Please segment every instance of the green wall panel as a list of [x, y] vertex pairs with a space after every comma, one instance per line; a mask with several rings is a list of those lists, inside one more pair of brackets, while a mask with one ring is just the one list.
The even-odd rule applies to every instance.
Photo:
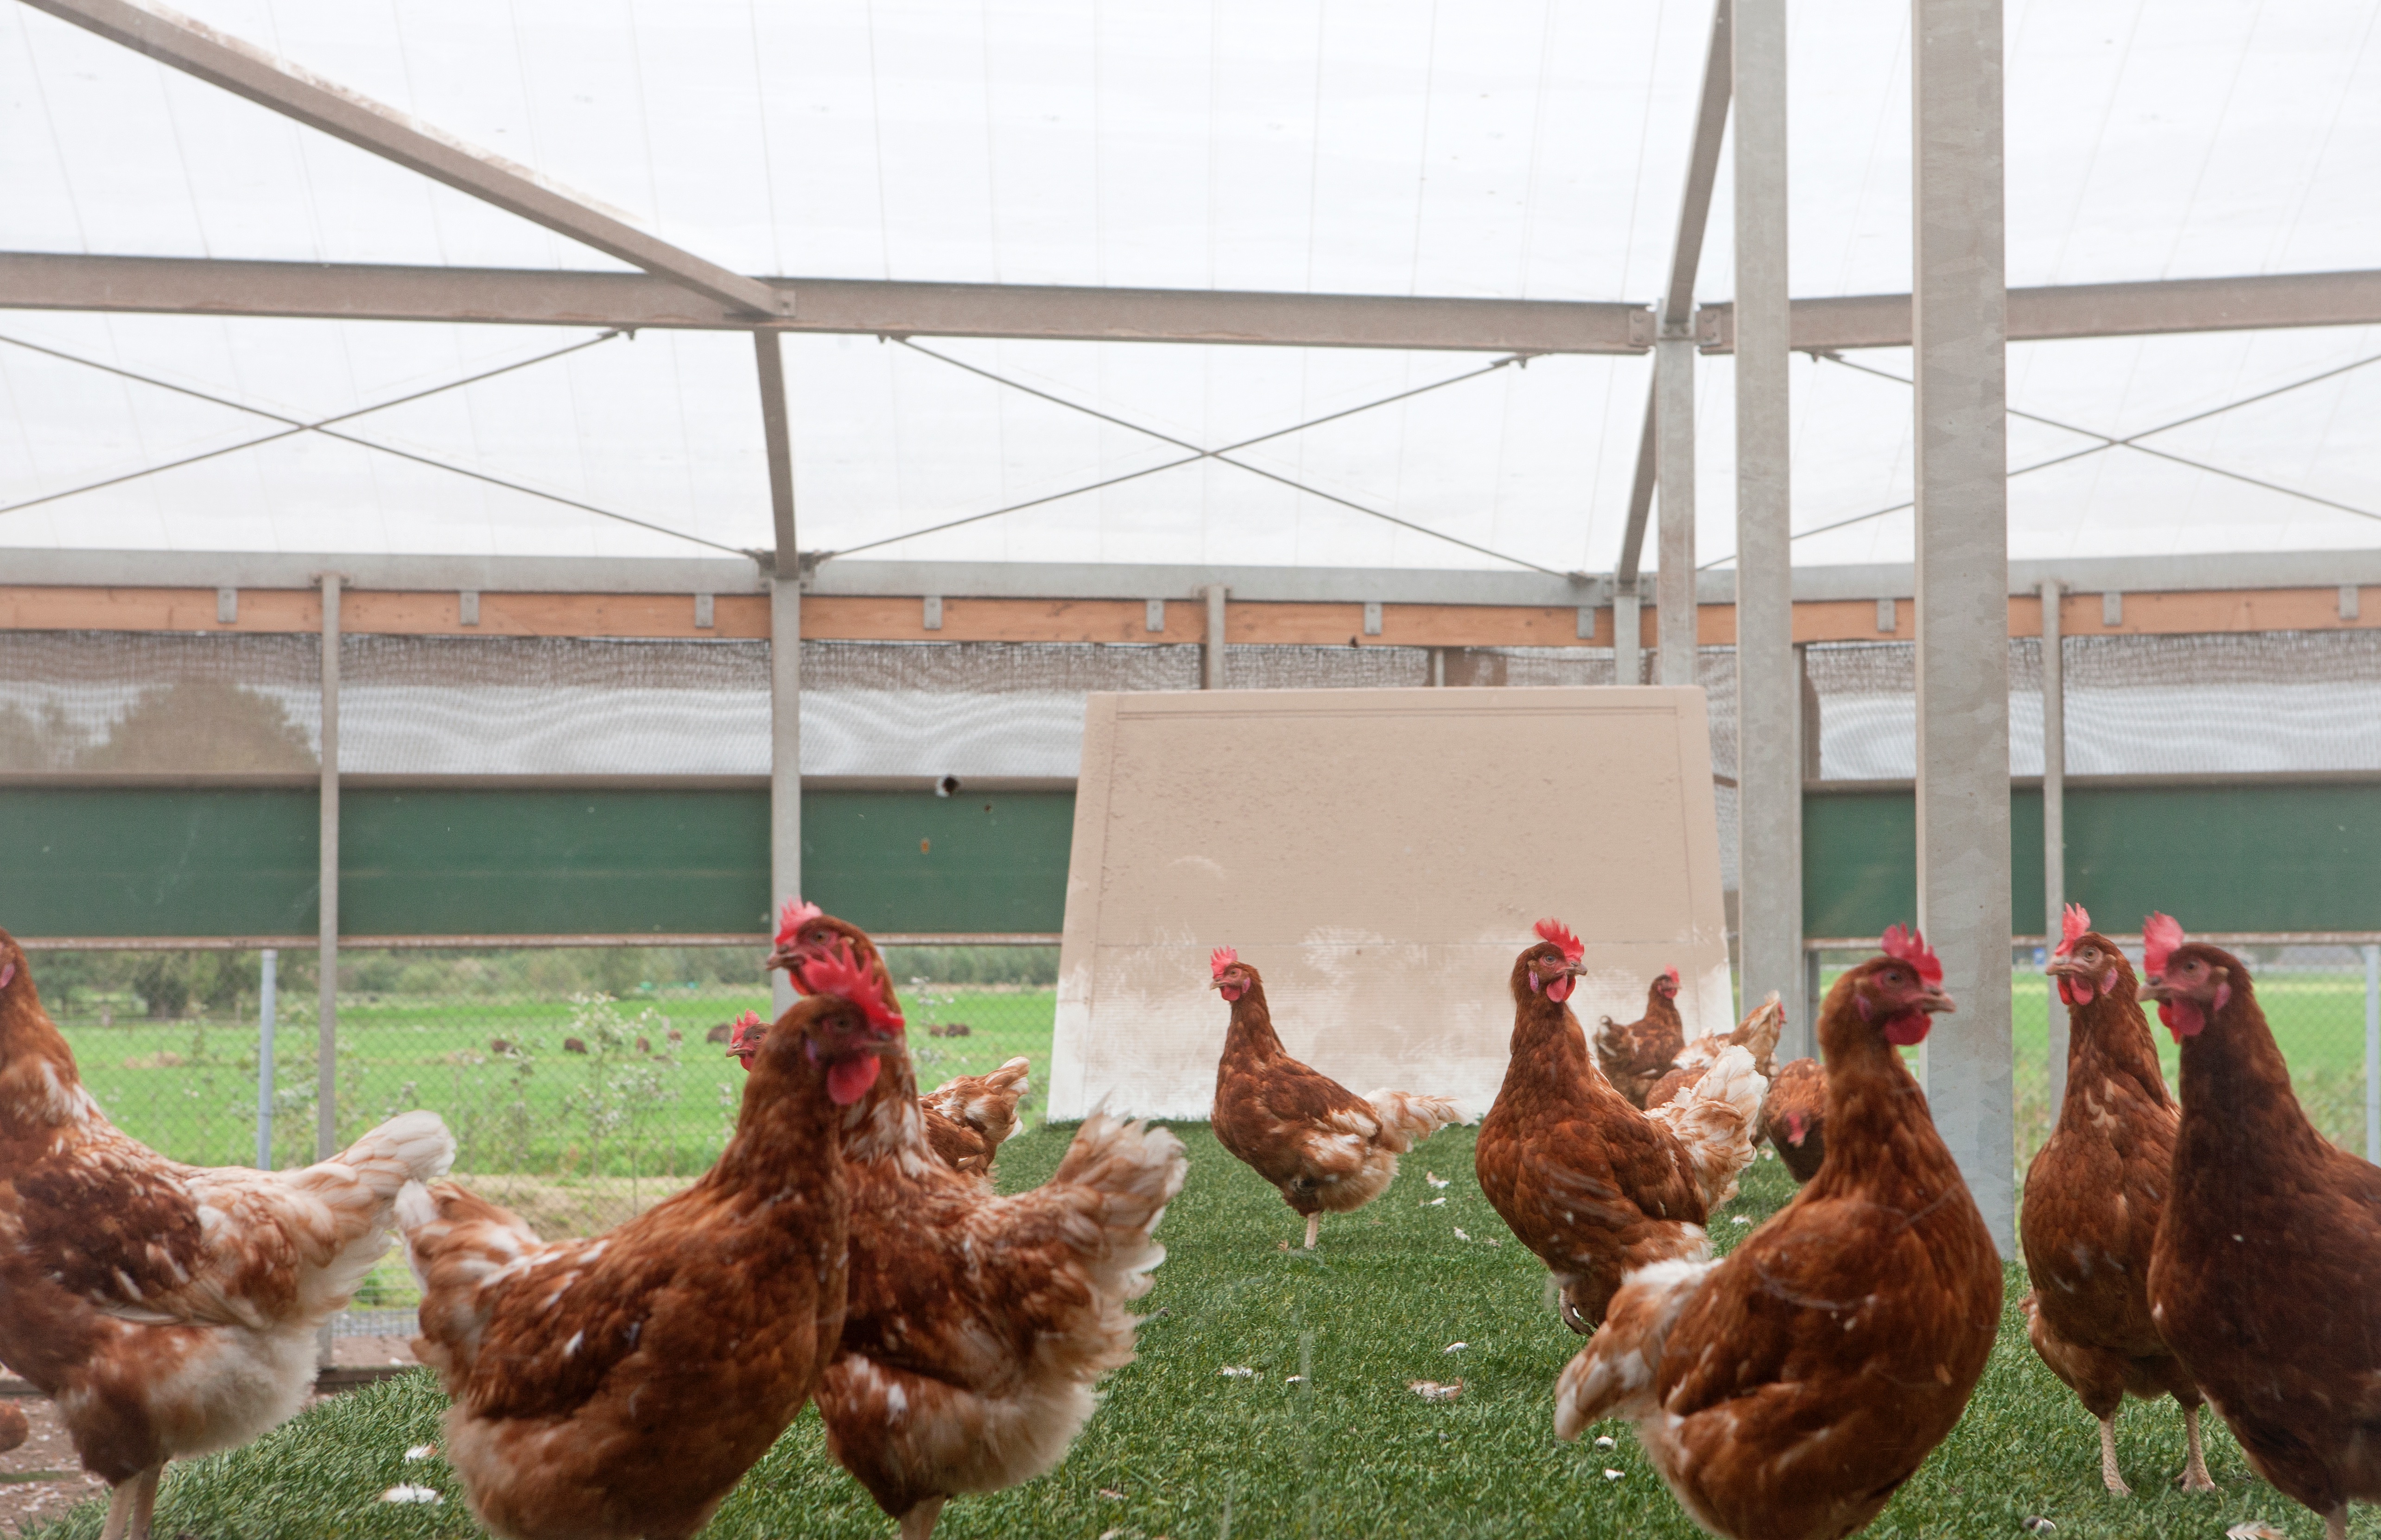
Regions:
[[351, 934], [753, 932], [766, 928], [768, 811], [766, 793], [736, 791], [438, 789], [413, 791], [347, 791], [342, 794], [341, 929]]
[[0, 791], [0, 926], [28, 935], [110, 935], [308, 934], [317, 929], [318, 807], [311, 790], [11, 788]]
[[[2087, 907], [2108, 934], [2130, 934], [2154, 908], [2174, 912], [2192, 930], [2208, 931], [2381, 930], [2381, 784], [2070, 788], [2066, 798], [2067, 896]], [[1915, 803], [1908, 790], [1813, 795], [1804, 803], [1805, 932], [1813, 935], [1866, 935], [1915, 917]], [[2043, 933], [2041, 801], [2036, 791], [2021, 790], [2011, 797], [2012, 922], [2019, 934]]]
[[[770, 914], [767, 795], [763, 791], [484, 789], [348, 790], [342, 796], [342, 931], [352, 935], [759, 932]], [[311, 790], [68, 789], [0, 788], [0, 924], [26, 935], [308, 935], [315, 929], [317, 801]], [[938, 797], [927, 792], [813, 791], [805, 798], [804, 864], [809, 897], [872, 929], [941, 931], [1055, 931], [1061, 928], [1074, 800], [1070, 791]]]
[[1074, 808], [1072, 791], [959, 794], [948, 798], [911, 792], [823, 791], [805, 796], [803, 858], [806, 896], [867, 929], [927, 931], [1056, 932], [1062, 927]]
[[[349, 790], [344, 798], [343, 926], [350, 934], [759, 931], [768, 912], [767, 799], [763, 791]], [[0, 788], [0, 925], [28, 935], [310, 935], [315, 926], [315, 801], [311, 790]], [[2381, 784], [2071, 788], [2068, 797], [2069, 890], [2107, 925], [2129, 931], [2150, 908], [2168, 908], [2194, 930], [2381, 930]], [[1068, 791], [935, 796], [926, 792], [812, 791], [805, 800], [806, 896], [874, 930], [1052, 932], [1061, 927], [1074, 799]], [[1804, 801], [1805, 929], [1813, 935], [1866, 935], [1915, 917], [1914, 800], [1909, 791], [1813, 795]], [[2018, 931], [2041, 930], [2040, 798], [2021, 791], [2012, 803], [2012, 916]]]

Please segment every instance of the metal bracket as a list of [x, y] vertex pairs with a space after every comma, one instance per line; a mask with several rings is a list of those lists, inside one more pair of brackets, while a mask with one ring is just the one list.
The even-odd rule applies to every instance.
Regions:
[[1366, 602], [1363, 606], [1362, 629], [1364, 635], [1374, 636], [1382, 635], [1382, 622], [1383, 605], [1379, 601]]
[[458, 593], [458, 610], [460, 625], [476, 628], [480, 623], [480, 592], [466, 590]]
[[218, 588], [216, 598], [216, 619], [219, 624], [228, 625], [236, 623], [238, 618], [238, 588], [226, 586]]
[[1629, 319], [1629, 342], [1631, 347], [1649, 350], [1656, 339], [1657, 327], [1655, 312], [1650, 306], [1631, 311]]
[[1700, 350], [1711, 353], [1732, 352], [1735, 347], [1733, 305], [1703, 306], [1694, 316], [1694, 338]]

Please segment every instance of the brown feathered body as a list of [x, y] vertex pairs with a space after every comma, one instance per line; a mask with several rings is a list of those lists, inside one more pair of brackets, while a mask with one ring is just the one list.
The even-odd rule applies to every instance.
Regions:
[[2030, 1340], [2045, 1362], [2104, 1425], [2112, 1420], [2125, 1393], [2147, 1399], [2169, 1394], [2188, 1409], [2201, 1401], [2192, 1380], [2166, 1347], [2152, 1320], [2146, 1289], [2153, 1248], [2170, 1190], [2179, 1113], [2166, 1088], [2147, 1020], [2137, 1002], [2134, 972], [2119, 949], [2104, 936], [2087, 932], [2075, 938], [2054, 966], [2076, 971], [2068, 984], [2070, 1033], [2066, 1092], [2057, 1125], [2027, 1170], [2020, 1236], [2033, 1288], [2022, 1301]]
[[1700, 1082], [1729, 1046], [1744, 1047], [1752, 1056], [1754, 1069], [1767, 1082], [1775, 1075], [1775, 1052], [1785, 1027], [1785, 1013], [1778, 995], [1773, 991], [1729, 1033], [1706, 1034], [1686, 1044], [1672, 1067], [1656, 1081], [1643, 1101], [1648, 1110], [1667, 1105]]
[[1821, 1062], [1805, 1057], [1780, 1066], [1770, 1086], [1762, 1115], [1760, 1136], [1770, 1143], [1797, 1183], [1808, 1183], [1820, 1168], [1825, 1152], [1826, 1076]]
[[1362, 1097], [1287, 1054], [1272, 1022], [1262, 979], [1254, 968], [1235, 959], [1216, 981], [1229, 999], [1229, 1028], [1218, 1065], [1212, 1129], [1224, 1148], [1277, 1188], [1287, 1204], [1300, 1216], [1355, 1211], [1382, 1194], [1397, 1177], [1399, 1157], [1414, 1142], [1459, 1118], [1459, 1108], [1448, 1099], [1383, 1089]]
[[110, 1527], [145, 1535], [159, 1473], [167, 1460], [238, 1447], [297, 1412], [315, 1379], [315, 1329], [344, 1306], [387, 1246], [392, 1204], [408, 1180], [444, 1174], [455, 1144], [436, 1114], [412, 1111], [383, 1123], [334, 1159], [292, 1172], [194, 1167], [165, 1159], [112, 1126], [81, 1083], [71, 1050], [43, 1008], [22, 949], [0, 931], [0, 1362], [55, 1401], [86, 1469], [117, 1486]]
[[1557, 1393], [1557, 1432], [1568, 1439], [1604, 1416], [1634, 1420], [1641, 1443], [1689, 1512], [1705, 1528], [1736, 1540], [1837, 1540], [1867, 1525], [1960, 1417], [1996, 1340], [2003, 1276], [1990, 1236], [1882, 1022], [1901, 1008], [1948, 1008], [1948, 1001], [1904, 963], [1880, 957], [1844, 975], [1831, 990], [1818, 1027], [1829, 1085], [1828, 1155], [1815, 1179], [1722, 1262], [1672, 1262], [1633, 1276], [1613, 1302], [1609, 1321], [1563, 1372]]
[[988, 1176], [998, 1148], [1019, 1127], [1018, 1106], [1030, 1090], [1030, 1060], [1018, 1056], [985, 1075], [954, 1077], [921, 1097], [921, 1105], [929, 1115], [926, 1131], [937, 1156], [958, 1170]]
[[1556, 1277], [1564, 1322], [1583, 1334], [1598, 1325], [1625, 1272], [1656, 1263], [1706, 1255], [1709, 1211], [1735, 1191], [1735, 1177], [1750, 1160], [1762, 1087], [1746, 1049], [1736, 1048], [1685, 1097], [1650, 1115], [1620, 1097], [1590, 1056], [1583, 1030], [1567, 1004], [1547, 987], [1569, 966], [1559, 947], [1542, 942], [1520, 954], [1510, 979], [1517, 1014], [1508, 1069], [1475, 1146], [1475, 1170], [1484, 1193], [1518, 1239], [1544, 1261]]
[[2188, 944], [2167, 957], [2157, 986], [2162, 1018], [2181, 1031], [2180, 1109], [2170, 1195], [2154, 1246], [2147, 1287], [2153, 1319], [2162, 1339], [2232, 1431], [2259, 1475], [2326, 1518], [2332, 1536], [2345, 1535], [2346, 1503], [2381, 1501], [2381, 1169], [2330, 1144], [2307, 1122], [2244, 964], [2229, 951]]
[[[934, 1156], [910, 1060], [892, 1061], [858, 1106], [842, 1150], [851, 1201], [849, 1302], [842, 1332], [815, 1395], [831, 1452], [910, 1537], [928, 1534], [950, 1496], [1002, 1490], [1054, 1468], [1094, 1409], [1096, 1381], [1133, 1358], [1135, 1320], [1124, 1307], [1146, 1291], [1165, 1252], [1151, 1236], [1186, 1176], [1187, 1155], [1169, 1131], [1095, 1115], [1085, 1120], [1049, 1181], [1027, 1192], [999, 1197], [981, 1176], [959, 1172]], [[873, 960], [875, 949], [857, 929], [827, 916], [839, 946], [856, 936]], [[791, 956], [798, 981], [806, 959]]]
[[1675, 1003], [1679, 984], [1673, 970], [1656, 977], [1649, 986], [1644, 1011], [1639, 1020], [1620, 1024], [1608, 1016], [1601, 1018], [1594, 1043], [1596, 1061], [1611, 1086], [1634, 1107], [1644, 1108], [1653, 1087], [1673, 1068], [1685, 1045], [1683, 1021]]
[[[839, 1151], [849, 1113], [831, 1103], [823, 1044], [868, 1035], [856, 1007], [829, 995], [800, 1000], [774, 1024], [751, 1063], [736, 1131], [717, 1163], [690, 1187], [601, 1237], [543, 1241], [513, 1215], [451, 1182], [408, 1189], [398, 1207], [423, 1297], [415, 1350], [453, 1398], [442, 1444], [482, 1525], [507, 1540], [672, 1540], [699, 1532], [742, 1474], [771, 1447], [814, 1390], [843, 1326], [849, 1204]], [[897, 1037], [879, 1056], [897, 1055]]]

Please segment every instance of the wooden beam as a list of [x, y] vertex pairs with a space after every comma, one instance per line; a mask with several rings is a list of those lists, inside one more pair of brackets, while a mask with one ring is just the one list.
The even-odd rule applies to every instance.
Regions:
[[[713, 626], [698, 627], [692, 593], [481, 593], [478, 625], [464, 627], [455, 592], [348, 590], [343, 595], [341, 629], [362, 634], [482, 637], [593, 637], [762, 640], [771, 633], [767, 595], [721, 593], [713, 597]], [[946, 597], [939, 629], [928, 630], [917, 597], [810, 594], [802, 602], [802, 634], [807, 640], [1197, 644], [1204, 642], [1204, 611], [1190, 603], [1166, 605], [1165, 631], [1149, 632], [1144, 601]], [[1592, 637], [1577, 636], [1577, 606], [1384, 603], [1380, 634], [1365, 635], [1361, 603], [1235, 601], [1227, 610], [1230, 644], [1342, 646], [1609, 647], [1613, 611], [1595, 609]], [[234, 622], [219, 622], [216, 589], [0, 585], [0, 629], [311, 634], [320, 628], [320, 595], [312, 590], [242, 589]], [[2098, 592], [2070, 593], [2062, 603], [2062, 629], [2068, 636], [2172, 635], [2381, 629], [2381, 595], [2343, 620], [2338, 587], [2126, 593], [2119, 625], [2106, 625]], [[1880, 632], [1875, 600], [1801, 600], [1792, 608], [1796, 643], [1913, 641], [1916, 605], [1906, 599], [1895, 603], [1892, 629]], [[1737, 638], [1733, 605], [1708, 603], [1698, 608], [1698, 644], [1732, 645]], [[2010, 637], [2040, 634], [2040, 598], [2016, 594], [2008, 601]], [[1650, 610], [1640, 617], [1642, 643], [1652, 646], [1657, 621]]]

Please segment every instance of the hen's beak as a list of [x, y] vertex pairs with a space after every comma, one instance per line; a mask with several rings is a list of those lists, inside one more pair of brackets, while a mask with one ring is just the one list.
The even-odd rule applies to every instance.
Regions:
[[1918, 997], [1914, 1003], [1917, 1009], [1929, 1014], [1947, 1013], [1956, 1013], [1958, 1008], [1954, 1000], [1940, 986], [1930, 986], [1925, 993]]
[[2073, 956], [2053, 958], [2044, 970], [2045, 976], [2057, 977], [2084, 977], [2088, 972]]
[[2141, 986], [2140, 993], [2151, 1000], [2163, 1004], [2180, 996], [2182, 992], [2166, 983], [2162, 976], [2154, 976], [2145, 981]]
[[1587, 971], [1583, 957], [1580, 959], [1568, 962], [1564, 970], [1565, 973], [1572, 977], [1582, 977]]

